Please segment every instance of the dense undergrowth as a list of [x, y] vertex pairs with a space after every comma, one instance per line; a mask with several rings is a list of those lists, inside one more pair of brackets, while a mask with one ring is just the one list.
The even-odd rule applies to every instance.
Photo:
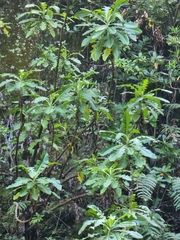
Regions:
[[[79, 239], [125, 240], [138, 239], [151, 240], [155, 239], [170, 240], [180, 239], [179, 216], [180, 200], [179, 153], [180, 125], [179, 116], [180, 44], [179, 12], [180, 3], [175, 0], [145, 1], [129, 1], [124, 0], [110, 1], [66, 1], [57, 2], [19, 1], [21, 10], [10, 23], [4, 14], [0, 20], [1, 37], [10, 39], [14, 24], [22, 34], [18, 44], [18, 66], [1, 66], [0, 83], [0, 191], [0, 239], [52, 240]], [[1, 62], [7, 58], [1, 53]], [[24, 43], [27, 51], [23, 54]]]

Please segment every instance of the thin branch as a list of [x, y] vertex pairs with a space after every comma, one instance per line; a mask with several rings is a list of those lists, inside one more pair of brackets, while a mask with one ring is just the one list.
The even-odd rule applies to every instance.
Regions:
[[31, 221], [32, 218], [30, 218], [26, 220], [24, 220], [24, 221], [19, 219], [18, 216], [18, 208], [19, 206], [17, 202], [13, 202], [13, 203], [15, 206], [15, 218], [18, 222], [22, 223], [26, 223], [30, 221]]
[[64, 22], [60, 31], [60, 37], [59, 42], [60, 42], [58, 51], [58, 55], [56, 67], [55, 71], [54, 82], [54, 91], [56, 91], [57, 84], [58, 72], [59, 64], [60, 60], [60, 56], [62, 47], [62, 44], [63, 32], [66, 25], [69, 11], [69, 0], [67, 0], [66, 16], [65, 17]]
[[94, 193], [88, 194], [90, 193], [83, 193], [85, 194], [81, 194], [67, 199], [61, 202], [55, 206], [48, 210], [48, 211], [52, 212], [50, 211], [53, 211], [59, 207], [63, 206], [70, 202], [78, 199], [81, 198], [95, 196], [99, 196], [99, 197], [103, 195], [101, 194]]

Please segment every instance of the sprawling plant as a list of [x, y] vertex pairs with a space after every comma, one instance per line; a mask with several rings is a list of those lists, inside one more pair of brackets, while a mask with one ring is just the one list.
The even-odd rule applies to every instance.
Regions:
[[23, 197], [28, 195], [29, 193], [31, 198], [35, 201], [37, 201], [40, 196], [40, 192], [42, 192], [49, 195], [53, 194], [57, 197], [59, 196], [58, 195], [50, 189], [49, 184], [53, 184], [51, 185], [59, 190], [62, 190], [62, 186], [60, 183], [60, 181], [54, 178], [40, 177], [41, 174], [45, 171], [47, 167], [55, 163], [51, 162], [49, 162], [49, 158], [47, 153], [42, 154], [44, 155], [42, 161], [37, 161], [36, 165], [32, 167], [27, 167], [22, 165], [18, 165], [18, 168], [20, 168], [24, 171], [25, 171], [28, 176], [29, 177], [18, 177], [15, 182], [7, 187], [7, 189], [14, 188], [17, 193], [14, 195], [13, 199], [16, 200], [20, 197]]
[[[179, 150], [179, 126], [178, 117], [179, 81], [179, 28], [175, 26], [163, 31], [167, 34], [163, 37], [157, 17], [151, 20], [152, 6], [160, 6], [161, 2], [146, 2], [151, 9], [140, 9], [139, 2], [122, 0], [105, 1], [105, 6], [99, 1], [80, 1], [77, 8], [77, 1], [67, 1], [64, 13], [65, 1], [53, 3], [50, 7], [45, 1], [26, 5], [26, 12], [20, 14], [17, 18], [25, 29], [27, 41], [38, 41], [34, 48], [34, 54], [27, 67], [0, 74], [0, 168], [1, 196], [2, 204], [8, 199], [9, 209], [1, 208], [0, 214], [4, 229], [0, 228], [0, 237], [5, 235], [5, 239], [25, 239], [29, 240], [44, 239], [118, 239], [122, 240], [143, 239], [179, 239], [178, 228], [175, 222], [170, 227], [172, 213], [172, 209], [180, 210], [180, 196], [178, 162]], [[78, 39], [83, 49], [76, 52], [65, 38], [82, 34], [84, 39]], [[169, 12], [174, 11], [177, 1], [166, 1], [164, 16]], [[8, 37], [8, 25], [1, 18], [0, 27]], [[170, 51], [163, 55], [165, 40]], [[173, 25], [177, 23], [178, 11], [174, 19]], [[87, 58], [83, 58], [87, 46]], [[83, 214], [88, 206], [87, 215]]]
[[97, 9], [93, 11], [87, 9], [83, 9], [75, 15], [83, 19], [84, 23], [77, 25], [83, 27], [88, 27], [88, 30], [83, 33], [83, 35], [87, 36], [82, 42], [82, 46], [88, 46], [90, 43], [92, 46], [91, 56], [94, 61], [96, 61], [100, 58], [101, 54], [103, 59], [105, 61], [112, 55], [114, 60], [117, 61], [119, 58], [121, 52], [124, 45], [129, 45], [129, 38], [136, 41], [137, 35], [141, 33], [141, 31], [135, 23], [131, 22], [127, 22], [123, 19], [123, 15], [119, 11], [120, 6], [128, 2], [125, 0], [119, 0], [114, 2], [110, 7], [105, 6], [103, 9]]
[[26, 37], [28, 37], [32, 35], [33, 34], [38, 34], [39, 32], [48, 30], [52, 36], [53, 37], [55, 37], [56, 34], [55, 29], [63, 27], [62, 26], [62, 21], [61, 21], [58, 19], [55, 20], [54, 18], [54, 14], [59, 15], [60, 10], [58, 6], [53, 5], [53, 6], [48, 7], [46, 2], [41, 2], [40, 5], [32, 4], [27, 4], [25, 7], [30, 10], [19, 15], [17, 18], [18, 19], [25, 18], [23, 17], [28, 16], [28, 18], [20, 21], [21, 24], [26, 24], [26, 26], [28, 30], [26, 34]]

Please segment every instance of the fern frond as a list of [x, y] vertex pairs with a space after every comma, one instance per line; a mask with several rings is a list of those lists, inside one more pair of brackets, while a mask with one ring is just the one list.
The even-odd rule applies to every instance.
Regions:
[[149, 83], [148, 79], [146, 79], [143, 81], [142, 88], [143, 92], [145, 92], [146, 91], [148, 86], [148, 81]]
[[180, 234], [176, 234], [171, 232], [167, 232], [163, 234], [162, 239], [175, 240], [179, 240], [180, 238]]
[[[20, 212], [26, 209], [27, 207], [28, 205], [29, 207], [30, 201], [23, 201], [18, 203], [18, 208], [19, 212]], [[8, 210], [7, 215], [14, 215], [15, 209], [15, 205], [14, 204], [10, 206]]]
[[169, 104], [164, 104], [164, 106], [170, 108], [168, 109], [172, 110], [180, 108], [180, 104], [176, 103], [171, 103]]
[[180, 178], [174, 178], [172, 181], [172, 192], [173, 190], [172, 196], [174, 201], [174, 205], [177, 212], [180, 208]]
[[165, 134], [166, 135], [171, 134], [175, 134], [179, 136], [180, 136], [180, 128], [175, 125], [162, 124], [162, 128], [161, 133]]
[[138, 183], [137, 196], [141, 198], [145, 201], [151, 200], [151, 196], [153, 192], [154, 188], [155, 189], [157, 182], [157, 181], [154, 176], [155, 175], [149, 174], [148, 175], [141, 177], [138, 179]]
[[27, 207], [30, 203], [30, 201], [23, 201], [18, 203], [18, 207], [20, 212], [26, 209]]

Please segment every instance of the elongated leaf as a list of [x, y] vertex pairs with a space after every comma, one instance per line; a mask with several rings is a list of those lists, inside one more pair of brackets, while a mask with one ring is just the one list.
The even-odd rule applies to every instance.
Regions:
[[91, 11], [87, 9], [85, 9], [81, 8], [83, 9], [79, 11], [74, 15], [77, 17], [82, 18], [87, 17], [90, 13], [91, 15]]
[[123, 230], [123, 232], [127, 234], [136, 239], [141, 239], [144, 237], [139, 233], [134, 231], [130, 231], [126, 230], [127, 231]]
[[78, 232], [79, 235], [89, 226], [93, 224], [94, 224], [95, 220], [87, 220], [89, 221], [85, 221], [82, 226]]
[[125, 28], [130, 29], [128, 28], [134, 29], [138, 29], [138, 24], [133, 22], [125, 22], [124, 25]]
[[111, 184], [112, 183], [111, 178], [109, 178], [104, 182], [103, 186], [106, 188], [108, 188]]
[[45, 177], [41, 177], [39, 178], [35, 181], [39, 184], [43, 185], [47, 185], [49, 182], [49, 178]]
[[152, 151], [143, 146], [142, 148], [141, 146], [140, 152], [143, 156], [148, 157], [154, 159], [158, 158], [157, 157]]
[[113, 9], [117, 9], [118, 8], [122, 5], [126, 4], [130, 1], [126, 0], [116, 0], [113, 4]]
[[37, 34], [39, 32], [35, 31], [37, 32], [34, 31], [36, 30], [37, 26], [32, 27], [28, 32], [27, 31], [26, 38], [27, 38], [31, 36], [34, 32], [36, 33]]
[[28, 182], [26, 186], [28, 190], [29, 189], [30, 189], [34, 187], [35, 186], [35, 182], [33, 181], [29, 181], [31, 182]]
[[37, 7], [37, 5], [32, 3], [33, 4], [29, 4], [25, 5], [25, 8], [30, 8]]
[[28, 173], [31, 179], [32, 179], [36, 178], [38, 173], [37, 172], [34, 167], [29, 167], [28, 169]]
[[123, 221], [125, 222], [121, 222], [116, 226], [118, 227], [125, 228], [129, 227], [133, 227], [136, 226], [136, 223], [132, 221]]
[[129, 134], [130, 126], [131, 119], [130, 114], [128, 110], [129, 109], [127, 109], [124, 114], [123, 117], [123, 130], [127, 136]]
[[32, 181], [28, 178], [18, 177], [15, 182], [15, 183], [12, 184], [5, 188], [7, 189], [14, 188], [18, 188], [16, 187], [22, 186], [26, 184], [30, 181]]
[[107, 59], [110, 55], [112, 50], [110, 48], [106, 48], [104, 51], [103, 56], [102, 54], [103, 61], [106, 61]]
[[41, 184], [37, 184], [38, 187], [40, 191], [48, 195], [50, 195], [52, 193], [51, 189], [47, 186]]
[[117, 146], [110, 147], [107, 149], [103, 151], [101, 151], [100, 155], [103, 156], [105, 156], [118, 149], [119, 148], [121, 147], [117, 145]]
[[119, 177], [127, 181], [132, 181], [132, 178], [129, 176], [124, 174], [120, 174], [122, 175], [119, 175]]
[[83, 39], [82, 44], [81, 42], [81, 47], [85, 47], [88, 46], [92, 39], [90, 35], [89, 37]]
[[47, 26], [46, 22], [41, 22], [40, 27], [40, 28], [43, 32], [47, 27]]
[[101, 32], [106, 29], [107, 29], [108, 26], [106, 25], [100, 25], [96, 27], [95, 30], [96, 32], [101, 31]]
[[30, 194], [33, 200], [37, 201], [39, 197], [39, 188], [35, 187], [31, 189], [33, 190], [30, 191]]
[[115, 161], [119, 159], [123, 156], [126, 151], [127, 146], [123, 145], [125, 146], [120, 147], [117, 151], [113, 151], [115, 152], [113, 153], [108, 157], [109, 161]]
[[49, 160], [49, 156], [47, 152], [45, 152], [43, 159], [37, 171], [37, 173], [35, 177], [38, 177], [48, 166]]
[[123, 44], [128, 45], [129, 43], [129, 39], [127, 35], [128, 34], [126, 34], [123, 32], [119, 32], [117, 35], [119, 39]]
[[25, 187], [24, 186], [18, 194], [19, 194], [19, 197], [22, 197], [27, 195], [28, 193], [28, 189]]
[[47, 178], [48, 182], [52, 184], [54, 187], [60, 191], [62, 190], [62, 186], [60, 182], [60, 180], [53, 178]]
[[112, 47], [114, 43], [114, 39], [110, 36], [108, 34], [107, 39], [106, 43], [105, 41], [105, 45], [107, 48], [111, 48]]

